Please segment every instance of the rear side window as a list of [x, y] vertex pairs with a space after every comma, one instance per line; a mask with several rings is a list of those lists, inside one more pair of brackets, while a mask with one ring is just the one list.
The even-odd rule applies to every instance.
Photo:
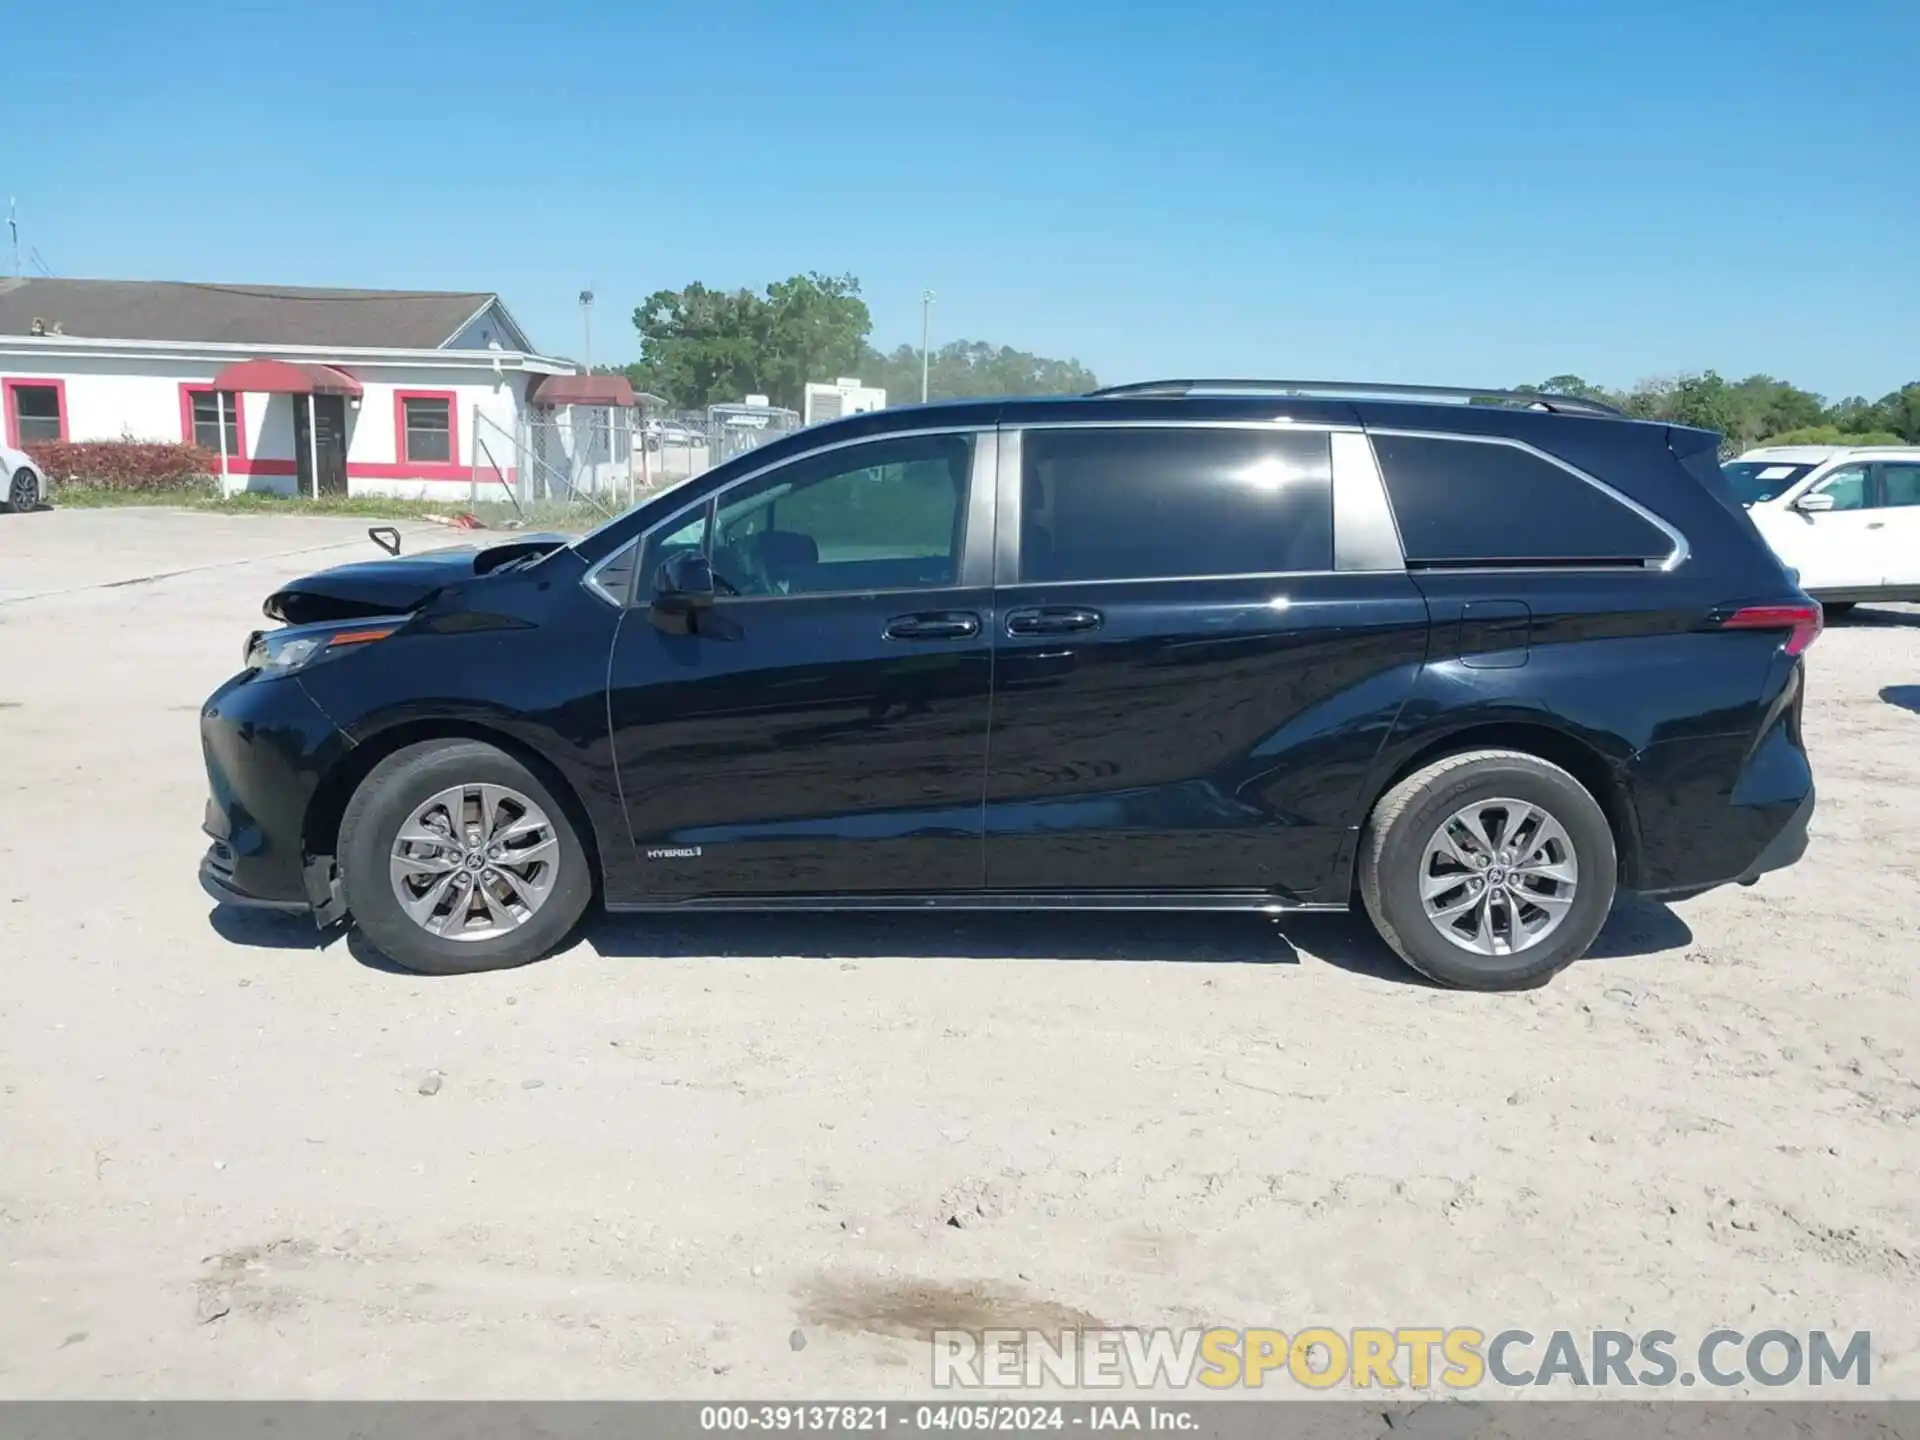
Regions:
[[1024, 432], [1020, 579], [1030, 582], [1184, 578], [1332, 569], [1331, 461], [1327, 435], [1262, 430], [1088, 427]]
[[1920, 463], [1888, 463], [1881, 467], [1884, 496], [1883, 504], [1890, 507], [1920, 506]]
[[1461, 439], [1375, 435], [1374, 445], [1410, 564], [1582, 564], [1663, 560], [1673, 551], [1673, 541], [1654, 524], [1574, 474], [1533, 453], [1511, 445]]

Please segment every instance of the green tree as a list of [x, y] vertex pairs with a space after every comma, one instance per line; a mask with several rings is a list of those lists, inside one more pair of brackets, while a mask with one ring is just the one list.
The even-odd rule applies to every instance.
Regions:
[[843, 375], [852, 376], [866, 354], [871, 318], [857, 279], [849, 275], [834, 277], [813, 273], [768, 285], [758, 388], [780, 406], [801, 410], [805, 385], [811, 381], [829, 381]]
[[1684, 376], [1675, 383], [1669, 398], [1667, 418], [1674, 423], [1718, 432], [1736, 443], [1739, 409], [1732, 390], [1714, 370], [1707, 370], [1701, 374]]
[[1888, 418], [1879, 403], [1856, 395], [1840, 400], [1830, 407], [1823, 419], [1824, 424], [1845, 433], [1863, 433], [1887, 429]]
[[1920, 443], [1920, 381], [1914, 381], [1882, 398], [1877, 407], [1883, 419], [1886, 428], [1898, 434], [1908, 443]]
[[656, 390], [673, 404], [687, 409], [726, 399], [736, 399], [755, 387], [761, 362], [760, 333], [765, 329], [761, 312], [765, 301], [744, 290], [730, 292], [711, 290], [697, 282], [679, 291], [658, 291], [648, 296], [634, 312], [634, 323], [641, 339], [641, 366], [656, 379]]
[[1603, 403], [1618, 405], [1619, 396], [1601, 386], [1590, 383], [1580, 376], [1571, 374], [1561, 374], [1549, 378], [1537, 386], [1524, 386], [1519, 388], [1530, 392], [1555, 394], [1593, 400]]
[[[980, 341], [959, 340], [940, 347], [928, 357], [928, 398], [932, 400], [974, 398], [1008, 395], [1083, 394], [1099, 385], [1095, 374], [1076, 359], [1058, 360]], [[864, 383], [885, 387], [890, 405], [917, 402], [920, 396], [921, 356], [917, 348], [903, 344], [886, 355], [870, 349], [857, 372]]]
[[1820, 425], [1826, 421], [1827, 409], [1823, 397], [1770, 376], [1756, 373], [1730, 388], [1734, 427], [1727, 437], [1742, 447], [1756, 443], [1761, 437]]
[[742, 400], [748, 393], [765, 393], [776, 404], [799, 409], [806, 381], [843, 374], [863, 354], [871, 320], [856, 279], [850, 276], [832, 277], [813, 273], [770, 284], [763, 296], [746, 290], [717, 291], [697, 282], [677, 291], [656, 291], [636, 308], [633, 319], [641, 341], [640, 366], [651, 382], [648, 387], [682, 409]]

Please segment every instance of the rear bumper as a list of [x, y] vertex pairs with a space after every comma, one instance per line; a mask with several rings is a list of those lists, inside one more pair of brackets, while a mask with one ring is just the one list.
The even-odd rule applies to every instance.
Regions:
[[1749, 886], [1763, 874], [1791, 866], [1804, 856], [1809, 840], [1808, 828], [1816, 803], [1815, 791], [1810, 789], [1785, 827], [1739, 877], [1736, 883]]

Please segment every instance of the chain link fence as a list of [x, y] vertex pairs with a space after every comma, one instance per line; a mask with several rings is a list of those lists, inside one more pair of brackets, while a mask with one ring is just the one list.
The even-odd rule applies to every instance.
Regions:
[[469, 501], [476, 514], [489, 522], [526, 528], [577, 531], [587, 529], [644, 501], [649, 495], [798, 428], [797, 413], [771, 407], [720, 404], [705, 411], [653, 412], [594, 406], [537, 407], [523, 412], [511, 433], [476, 409], [473, 414], [473, 470]]

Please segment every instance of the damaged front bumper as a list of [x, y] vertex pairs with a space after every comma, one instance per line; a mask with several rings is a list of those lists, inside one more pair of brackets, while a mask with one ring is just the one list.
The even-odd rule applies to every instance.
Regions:
[[344, 911], [332, 857], [307, 854], [306, 820], [319, 787], [351, 748], [352, 741], [321, 711], [294, 677], [246, 671], [230, 680], [210, 697], [201, 712], [201, 739], [210, 789], [202, 826], [212, 842], [199, 868], [202, 887], [219, 903], [291, 913], [312, 913], [319, 924], [330, 924]]

